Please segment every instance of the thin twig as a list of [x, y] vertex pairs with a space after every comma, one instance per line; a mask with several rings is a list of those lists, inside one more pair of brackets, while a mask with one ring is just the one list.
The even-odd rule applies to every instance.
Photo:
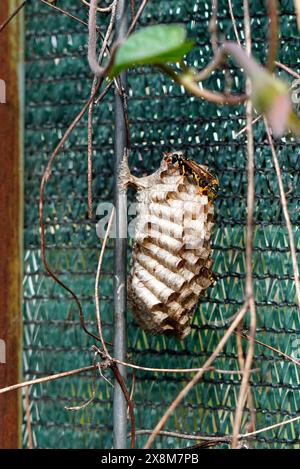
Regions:
[[[171, 373], [196, 373], [200, 371], [208, 371], [222, 374], [237, 375], [242, 375], [243, 372], [239, 370], [230, 370], [216, 369], [212, 367], [202, 368], [190, 368], [184, 369], [176, 368], [172, 369], [164, 368], [158, 368], [144, 367], [121, 361], [115, 358], [111, 358], [105, 359], [104, 353], [97, 347], [93, 346], [92, 348], [100, 354], [104, 361], [95, 365], [93, 365], [56, 374], [19, 383], [0, 389], [0, 394], [10, 392], [24, 387], [67, 377], [88, 371], [94, 370], [96, 366], [105, 369], [111, 367], [113, 363], [122, 365], [136, 370], [152, 372]], [[259, 369], [254, 369], [250, 372], [257, 372]]]
[[[196, 373], [200, 371], [209, 371], [221, 374], [238, 375], [242, 375], [244, 371], [238, 370], [231, 370], [217, 369], [213, 367], [185, 368], [157, 368], [141, 366], [126, 362], [113, 358], [112, 360], [121, 365], [134, 369], [142, 371], [154, 372], [167, 373]], [[253, 369], [252, 372], [258, 371], [258, 369]]]
[[[238, 444], [238, 437], [240, 430], [242, 420], [243, 408], [249, 392], [249, 382], [250, 372], [254, 355], [254, 342], [256, 330], [256, 311], [253, 288], [253, 264], [252, 260], [253, 250], [253, 228], [254, 206], [255, 193], [254, 184], [254, 144], [252, 122], [252, 101], [248, 99], [246, 105], [247, 135], [247, 160], [248, 164], [247, 177], [247, 231], [246, 254], [246, 298], [249, 303], [250, 317], [250, 332], [248, 348], [244, 364], [242, 381], [238, 397], [233, 430], [232, 448], [236, 448]], [[251, 55], [251, 34], [249, 4], [248, 0], [244, 0], [244, 16], [246, 49], [249, 56]], [[247, 95], [251, 96], [251, 80], [247, 77], [246, 85]]]
[[218, 48], [217, 24], [218, 4], [218, 0], [212, 0], [212, 10], [211, 17], [209, 25], [209, 30], [211, 39], [211, 43], [214, 54], [215, 55], [217, 54]]
[[[95, 369], [95, 365], [92, 365], [81, 368], [78, 368], [74, 370], [66, 371], [62, 373], [58, 373], [54, 375], [36, 379], [17, 384], [0, 389], [0, 394], [2, 394], [35, 384], [43, 383], [71, 376], [93, 370]], [[256, 435], [265, 431], [285, 425], [296, 421], [300, 419], [300, 417], [296, 417], [255, 431], [239, 435], [239, 438], [245, 438]], [[176, 434], [175, 432], [167, 432], [158, 430], [157, 434], [164, 434], [167, 436], [171, 436], [188, 439], [205, 440], [215, 438], [213, 437], [197, 435]], [[138, 430], [135, 435], [149, 433], [153, 434], [153, 430]], [[216, 438], [224, 438], [228, 441], [232, 437], [214, 437]]]
[[289, 244], [292, 261], [293, 271], [298, 307], [300, 312], [300, 290], [299, 271], [293, 230], [291, 222], [287, 205], [287, 201], [282, 179], [282, 176], [279, 161], [277, 155], [269, 126], [267, 121], [264, 116], [264, 122], [266, 130], [268, 140], [272, 155], [278, 182], [280, 199], [283, 212], [285, 220], [286, 227], [288, 232]]
[[269, 71], [273, 71], [277, 55], [278, 45], [278, 14], [277, 7], [278, 9], [277, 0], [268, 0], [268, 14], [270, 23], [269, 28], [269, 46], [267, 64], [267, 68]]
[[300, 79], [300, 74], [293, 70], [289, 67], [287, 65], [280, 63], [282, 62], [275, 61], [275, 65], [280, 68], [287, 72], [289, 74], [297, 79]]
[[[237, 332], [237, 343], [238, 359], [241, 369], [244, 369], [245, 363], [243, 355], [243, 352], [241, 340], [241, 324], [239, 324]], [[247, 396], [248, 405], [250, 412], [250, 421], [251, 429], [254, 430], [255, 428], [255, 414], [251, 389], [249, 388]], [[239, 46], [242, 47], [236, 22], [234, 14], [231, 0], [228, 1], [229, 12], [234, 32], [236, 40]], [[255, 119], [251, 123], [251, 127], [254, 122], [255, 124]], [[247, 130], [248, 126], [244, 129]]]
[[[239, 325], [236, 332], [237, 340], [237, 344], [238, 360], [240, 368], [240, 369], [244, 371], [245, 363], [245, 362], [243, 354], [241, 328], [242, 330], [242, 326], [240, 323]], [[249, 427], [252, 431], [255, 430], [255, 413], [253, 401], [252, 391], [250, 387], [249, 387], [247, 395], [247, 404], [250, 412], [250, 416]]]
[[105, 358], [111, 358], [108, 351], [103, 335], [101, 317], [100, 311], [99, 290], [99, 284], [102, 264], [105, 251], [109, 235], [114, 217], [115, 213], [115, 209], [113, 207], [109, 220], [105, 235], [103, 241], [100, 253], [98, 264], [96, 277], [95, 284], [95, 297], [96, 315], [98, 331], [102, 346]]
[[232, 2], [231, 0], [228, 0], [229, 13], [230, 13], [231, 20], [233, 27], [236, 40], [239, 46], [242, 47], [241, 42], [239, 36], [237, 25], [234, 13], [233, 11]]
[[[255, 343], [276, 353], [283, 357], [287, 360], [293, 363], [298, 366], [300, 366], [300, 361], [285, 353], [280, 350], [261, 341], [257, 339], [255, 339]], [[240, 336], [246, 340], [249, 340], [249, 336], [248, 336], [244, 333], [243, 332]]]
[[294, 422], [300, 420], [300, 416], [299, 416], [292, 418], [266, 427], [250, 432], [243, 434], [239, 437], [243, 438], [247, 438], [251, 436], [254, 436], [260, 433], [261, 433], [286, 425]]
[[[173, 437], [182, 439], [196, 441], [194, 440], [212, 441], [214, 440], [226, 442], [230, 443], [233, 437], [229, 436], [212, 436], [194, 435], [176, 432], [172, 431], [167, 431], [163, 430], [157, 433], [160, 436]], [[136, 431], [136, 435], [140, 435], [151, 434], [153, 430], [151, 429], [142, 429]]]
[[[88, 22], [85, 21], [80, 18], [57, 6], [51, 3], [50, 3], [46, 0], [39, 0], [46, 5], [47, 5], [58, 12], [63, 14], [68, 17], [80, 23], [88, 28]], [[96, 25], [96, 30], [99, 35], [104, 42], [104, 37], [100, 30], [101, 29], [97, 26]], [[109, 48], [107, 45], [107, 49], [109, 52]]]
[[11, 14], [0, 26], [0, 34], [5, 28], [11, 21], [19, 12], [24, 7], [27, 2], [27, 0], [26, 0], [22, 2]]
[[[113, 0], [109, 6], [105, 7], [97, 7], [97, 11], [101, 13], [107, 13], [111, 12], [113, 8], [114, 8], [116, 4], [116, 0]], [[85, 5], [90, 8], [91, 2], [89, 2], [86, 0], [81, 0], [81, 2]], [[98, 2], [98, 0], [97, 0], [97, 4]]]
[[[270, 45], [268, 63], [274, 61], [274, 64], [278, 67], [284, 70], [292, 76], [296, 78], [296, 79], [300, 79], [300, 75], [289, 67], [279, 61], [275, 61], [276, 56], [273, 58], [275, 47]], [[241, 46], [239, 35], [236, 24], [235, 16], [233, 11], [232, 4], [231, 0], [228, 0], [229, 7], [231, 19], [233, 25], [235, 36], [237, 43]], [[273, 19], [273, 26], [275, 24], [278, 31], [277, 5], [273, 4], [278, 2], [271, 0], [269, 0], [269, 7], [272, 11], [270, 13]], [[247, 130], [247, 126], [243, 127], [238, 133], [235, 133], [234, 138], [236, 139], [241, 135]], [[258, 121], [264, 116], [260, 115], [252, 120], [252, 125]], [[270, 33], [270, 38], [274, 33], [274, 31]], [[276, 44], [278, 39], [276, 36]], [[275, 11], [272, 10], [275, 8]], [[277, 31], [276, 35], [279, 32]], [[277, 44], [276, 47], [277, 49]]]
[[127, 403], [131, 420], [131, 448], [135, 448], [135, 418], [133, 404], [132, 402], [126, 386], [123, 378], [116, 364], [113, 364], [111, 367], [115, 377], [119, 384], [121, 388]]
[[[93, 161], [93, 119], [94, 99], [89, 106], [88, 115], [88, 172], [87, 176], [88, 182], [88, 217], [91, 221], [93, 218]], [[91, 92], [92, 96], [95, 92], [95, 88], [97, 84], [98, 79], [94, 76]]]
[[[275, 60], [277, 55], [278, 37], [278, 19], [277, 4], [277, 0], [268, 0], [268, 13], [270, 22], [269, 33], [269, 49], [268, 53], [267, 66], [268, 70], [272, 71], [276, 63]], [[241, 43], [239, 35], [236, 21], [231, 0], [228, 0], [229, 11], [234, 32], [237, 43], [241, 48]]]
[[214, 57], [211, 62], [207, 65], [201, 70], [195, 74], [193, 76], [193, 80], [196, 82], [200, 82], [204, 80], [210, 76], [214, 70], [216, 70], [222, 64], [224, 60], [224, 56], [223, 51], [222, 49], [219, 49], [214, 56]]
[[92, 391], [92, 395], [90, 399], [89, 399], [85, 402], [84, 403], [77, 406], [65, 407], [66, 410], [73, 411], [78, 411], [83, 409], [89, 406], [94, 400], [96, 396], [96, 381], [97, 373], [96, 358], [98, 354], [99, 353], [95, 353], [94, 358], [94, 367], [93, 374]]
[[[92, 95], [97, 78], [97, 76], [104, 75], [111, 65], [113, 60], [114, 55], [118, 46], [117, 43], [113, 46], [109, 62], [106, 67], [100, 67], [101, 59], [103, 55], [105, 48], [110, 52], [108, 48], [108, 40], [111, 34], [115, 21], [117, 3], [112, 4], [110, 22], [104, 39], [102, 49], [98, 61], [98, 66], [95, 66], [95, 62], [94, 58], [96, 50], [96, 40], [94, 27], [97, 30], [95, 5], [89, 4], [90, 9], [89, 24], [89, 59], [91, 67], [95, 74], [91, 93]], [[92, 201], [93, 197], [92, 193], [93, 163], [93, 147], [92, 143], [93, 135], [92, 119], [94, 106], [94, 101], [92, 101], [89, 108], [88, 119], [88, 217], [92, 220], [93, 214]], [[129, 151], [130, 143], [129, 121], [128, 117], [125, 92], [120, 85], [117, 77], [114, 81], [116, 88], [121, 98], [127, 132], [127, 148]], [[138, 20], [143, 12], [148, 0], [144, 0], [138, 10], [127, 33], [127, 37], [133, 32]]]
[[97, 32], [97, 13], [98, 7], [97, 9], [98, 0], [90, 0], [89, 9], [89, 16], [88, 27], [89, 31], [88, 46], [88, 61], [91, 69], [95, 77], [103, 77], [108, 67], [102, 67], [99, 63], [96, 55], [97, 37], [96, 30]]
[[[235, 17], [232, 6], [232, 1], [228, 0], [229, 8], [231, 19], [233, 26], [235, 35], [235, 39], [241, 48], [241, 43], [237, 27], [237, 25]], [[274, 63], [277, 67], [281, 68], [291, 75], [298, 79], [300, 79], [300, 75], [295, 71], [286, 65], [281, 63], [281, 62], [275, 60]], [[273, 0], [269, 0], [269, 5], [272, 3], [277, 3]], [[278, 16], [278, 13], [276, 9], [275, 15]], [[277, 17], [277, 21], [278, 23], [278, 19]], [[278, 26], [277, 24], [277, 28], [278, 30]], [[277, 42], [278, 38], [276, 38]]]
[[132, 22], [129, 28], [127, 33], [127, 37], [133, 32], [139, 19], [143, 12], [149, 0], [143, 0]]
[[[48, 274], [63, 288], [70, 293], [78, 306], [80, 322], [81, 326], [86, 333], [94, 338], [94, 339], [99, 340], [97, 336], [88, 330], [85, 323], [84, 316], [81, 304], [76, 294], [63, 282], [59, 279], [57, 275], [53, 273], [46, 258], [46, 249], [45, 232], [44, 215], [45, 193], [46, 186], [52, 172], [53, 164], [60, 151], [72, 132], [80, 121], [89, 107], [100, 87], [102, 81], [99, 81], [96, 88], [93, 97], [92, 95], [68, 128], [52, 154], [49, 160], [41, 181], [40, 190], [39, 217], [41, 244], [41, 253], [44, 266]], [[112, 84], [112, 82], [101, 92], [101, 100], [107, 94]]]
[[243, 325], [239, 324], [237, 329], [235, 333], [236, 333], [237, 347], [237, 355], [239, 364], [241, 371], [244, 367], [244, 357], [243, 352], [241, 338], [241, 334], [242, 326]]
[[16, 390], [24, 387], [33, 385], [43, 383], [60, 379], [78, 374], [89, 371], [93, 370], [95, 367], [94, 365], [89, 365], [91, 366], [88, 366], [72, 370], [51, 375], [41, 378], [30, 380], [16, 384], [0, 389], [0, 394], [2, 394]]
[[[88, 215], [89, 219], [93, 219], [93, 193], [92, 189], [93, 175], [93, 113], [95, 101], [92, 99], [88, 112]], [[98, 64], [101, 65], [106, 49], [108, 54], [110, 53], [108, 46], [108, 42], [112, 32], [114, 26], [116, 14], [116, 8], [117, 4], [112, 8], [110, 21], [106, 32], [98, 59]], [[95, 92], [98, 80], [97, 76], [94, 76], [93, 82], [90, 95], [92, 96]]]
[[85, 26], [88, 27], [88, 23], [65, 10], [51, 3], [50, 3], [46, 0], [40, 0], [42, 3], [46, 5], [60, 13], [74, 20], [75, 20]]
[[31, 420], [30, 401], [30, 386], [26, 386], [25, 389], [25, 407], [26, 421], [26, 425], [28, 441], [28, 449], [33, 449], [33, 440], [32, 431]]
[[189, 392], [199, 381], [202, 377], [206, 369], [211, 366], [214, 361], [222, 350], [235, 329], [243, 318], [246, 313], [248, 309], [248, 302], [246, 302], [241, 308], [235, 319], [229, 327], [220, 341], [216, 347], [214, 351], [206, 361], [203, 366], [189, 382], [180, 392], [170, 405], [152, 432], [152, 433], [146, 443], [145, 448], [146, 449], [150, 448], [154, 441], [159, 431], [161, 431], [166, 423], [168, 419], [173, 412], [182, 401]]
[[[134, 394], [135, 390], [136, 380], [136, 371], [134, 368], [132, 371], [132, 380], [130, 394], [130, 400], [133, 401]], [[128, 409], [128, 415], [129, 413], [129, 407]]]
[[173, 69], [166, 65], [160, 63], [157, 67], [172, 78], [174, 82], [184, 87], [188, 91], [195, 96], [216, 104], [230, 104], [232, 105], [244, 103], [247, 97], [243, 94], [236, 94], [238, 95], [227, 94], [209, 90], [205, 88], [200, 88], [196, 82], [194, 77], [190, 75], [177, 74]]
[[[247, 126], [246, 126], [242, 128], [239, 132], [234, 134], [234, 139], [238, 138], [239, 137], [247, 130]], [[255, 119], [252, 120], [252, 125], [253, 125], [262, 118], [262, 115], [257, 116]]]
[[133, 21], [133, 19], [135, 15], [135, 0], [130, 0], [130, 12], [131, 18]]
[[[158, 432], [158, 435], [162, 436], [180, 438], [180, 439], [193, 440], [214, 441], [226, 442], [230, 443], [232, 440], [232, 436], [212, 436], [194, 435], [176, 432], [170, 431], [165, 431], [163, 430]], [[277, 428], [293, 423], [300, 420], [300, 415], [287, 420], [253, 431], [238, 435], [238, 438], [242, 440], [259, 434]], [[150, 429], [136, 430], [136, 435], [152, 434], [154, 430]]]
[[96, 394], [96, 388], [94, 380], [93, 383], [92, 394], [91, 398], [81, 404], [77, 406], [69, 406], [71, 407], [65, 406], [65, 408], [66, 410], [71, 411], [79, 411], [87, 407], [94, 401]]
[[220, 326], [224, 326], [224, 327], [232, 322], [235, 318], [237, 314], [237, 313], [234, 314], [230, 316], [231, 317], [225, 319], [223, 318], [220, 320], [207, 321], [206, 323], [207, 325], [216, 327]]

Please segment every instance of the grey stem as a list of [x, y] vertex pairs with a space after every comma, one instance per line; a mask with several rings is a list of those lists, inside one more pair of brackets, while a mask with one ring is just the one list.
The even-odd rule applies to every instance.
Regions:
[[[114, 174], [115, 187], [114, 188], [114, 202], [116, 213], [116, 234], [114, 256], [114, 345], [113, 356], [119, 360], [126, 361], [126, 342], [127, 338], [126, 329], [126, 276], [127, 254], [127, 196], [125, 191], [120, 186], [119, 176], [126, 143], [126, 126], [121, 98], [116, 90], [115, 99], [115, 151]], [[127, 447], [127, 403], [119, 384], [115, 381], [113, 405], [113, 445], [114, 449], [123, 449]], [[120, 0], [118, 3], [116, 19], [116, 41], [122, 41], [126, 36], [128, 24], [127, 14], [128, 0]], [[126, 73], [120, 74], [120, 86], [126, 91]], [[117, 365], [124, 380], [126, 379], [126, 372], [125, 367]]]

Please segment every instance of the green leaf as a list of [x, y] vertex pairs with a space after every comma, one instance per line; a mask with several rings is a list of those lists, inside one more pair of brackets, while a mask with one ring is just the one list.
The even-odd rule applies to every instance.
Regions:
[[184, 27], [180, 25], [175, 24], [173, 25], [158, 25], [146, 27], [141, 29], [137, 32], [132, 34], [119, 48], [116, 53], [114, 62], [109, 73], [110, 78], [114, 77], [122, 71], [135, 65], [156, 64], [160, 64], [170, 62], [178, 62], [190, 51], [195, 42], [186, 39], [186, 31]]

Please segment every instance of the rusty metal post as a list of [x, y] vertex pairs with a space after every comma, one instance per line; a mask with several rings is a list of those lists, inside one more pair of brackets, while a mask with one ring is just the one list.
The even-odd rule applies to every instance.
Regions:
[[[22, 111], [22, 83], [23, 23], [23, 15], [21, 11], [14, 18], [0, 33], [0, 182], [1, 193], [0, 200], [0, 388], [19, 382], [21, 378], [22, 321], [21, 303], [22, 247], [22, 150], [23, 146], [22, 139], [23, 132]], [[17, 448], [21, 446], [21, 419], [22, 415], [21, 394], [16, 392], [0, 395], [0, 448]], [[0, 0], [0, 25], [4, 22], [20, 3], [14, 0]]]

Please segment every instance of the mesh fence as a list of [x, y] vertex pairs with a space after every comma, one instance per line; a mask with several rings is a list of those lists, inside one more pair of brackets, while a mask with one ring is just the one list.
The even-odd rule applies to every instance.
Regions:
[[[244, 106], [216, 106], [192, 97], [154, 69], [146, 67], [129, 72], [129, 113], [132, 136], [131, 165], [137, 175], [149, 174], [157, 168], [164, 150], [181, 149], [198, 162], [207, 164], [220, 178], [220, 195], [216, 202], [216, 224], [213, 242], [214, 252], [214, 269], [218, 276], [218, 282], [201, 302], [194, 317], [191, 335], [183, 341], [146, 334], [135, 325], [130, 314], [128, 320], [128, 343], [131, 362], [152, 367], [200, 367], [215, 348], [227, 327], [223, 323], [235, 313], [243, 300], [245, 272], [246, 200], [246, 155], [245, 134], [235, 139], [233, 135], [245, 126]], [[92, 342], [80, 328], [77, 309], [69, 295], [47, 276], [42, 266], [38, 218], [38, 200], [40, 179], [51, 152], [89, 96], [92, 78], [87, 62], [87, 33], [84, 26], [38, 2], [29, 2], [26, 12], [25, 231], [24, 322], [24, 378], [33, 378], [92, 364]], [[262, 122], [254, 125], [256, 143], [254, 277], [258, 321], [257, 338], [296, 358], [300, 337], [300, 323], [297, 309], [287, 235], [280, 206], [276, 177]], [[87, 119], [85, 116], [67, 142], [56, 163], [46, 191], [45, 217], [48, 260], [53, 269], [80, 297], [88, 326], [95, 330], [94, 284], [100, 245], [95, 226], [87, 217]], [[109, 448], [112, 444], [112, 386], [103, 379], [98, 379], [96, 399], [92, 405], [76, 413], [65, 410], [65, 406], [78, 405], [92, 396], [92, 375], [86, 374], [36, 386], [31, 391], [34, 445], [40, 448]], [[237, 376], [208, 372], [169, 420], [166, 429], [205, 435], [223, 435], [231, 432], [240, 380]], [[253, 367], [258, 369], [251, 377], [257, 429], [297, 415], [299, 408], [299, 383], [297, 366], [271, 351], [256, 344]], [[189, 55], [189, 63], [201, 68], [210, 60], [211, 50], [208, 28], [212, 4], [202, 0], [154, 0], [146, 8], [140, 24], [179, 22], [186, 24], [190, 36], [196, 39], [199, 47]], [[166, 408], [189, 378], [185, 375], [137, 372], [134, 399], [138, 429], [152, 429]], [[99, 203], [112, 201], [113, 179], [113, 92], [94, 111], [94, 210]], [[299, 228], [299, 151], [294, 140], [289, 137], [276, 142], [296, 236], [296, 244], [300, 249]], [[280, 2], [280, 61], [298, 71], [297, 48], [299, 38], [293, 8], [293, 0]], [[113, 241], [109, 241], [100, 287], [104, 334], [107, 340], [112, 340]], [[299, 422], [258, 434], [251, 444], [254, 448], [299, 448]], [[264, 1], [256, 0], [251, 3], [253, 53], [264, 62], [266, 54], [267, 21]], [[217, 368], [237, 370], [236, 338], [232, 337], [215, 363]], [[221, 0], [219, 7], [219, 29], [230, 39], [233, 35], [227, 1]], [[58, 5], [86, 20], [87, 12], [78, 1], [62, 0]], [[175, 438], [158, 437], [157, 447], [184, 448], [188, 442]], [[222, 90], [225, 74], [217, 73], [207, 81], [207, 87]], [[236, 88], [243, 88], [243, 76], [229, 67], [228, 71]], [[241, 2], [233, 1], [238, 27], [243, 29]], [[246, 408], [243, 418], [244, 431], [250, 410]], [[138, 436], [138, 448], [145, 443], [146, 436]], [[25, 422], [23, 444], [28, 444]], [[291, 81], [287, 73], [278, 71], [281, 75]], [[104, 372], [107, 379], [113, 379], [109, 372]], [[129, 373], [129, 386], [133, 376]]]

